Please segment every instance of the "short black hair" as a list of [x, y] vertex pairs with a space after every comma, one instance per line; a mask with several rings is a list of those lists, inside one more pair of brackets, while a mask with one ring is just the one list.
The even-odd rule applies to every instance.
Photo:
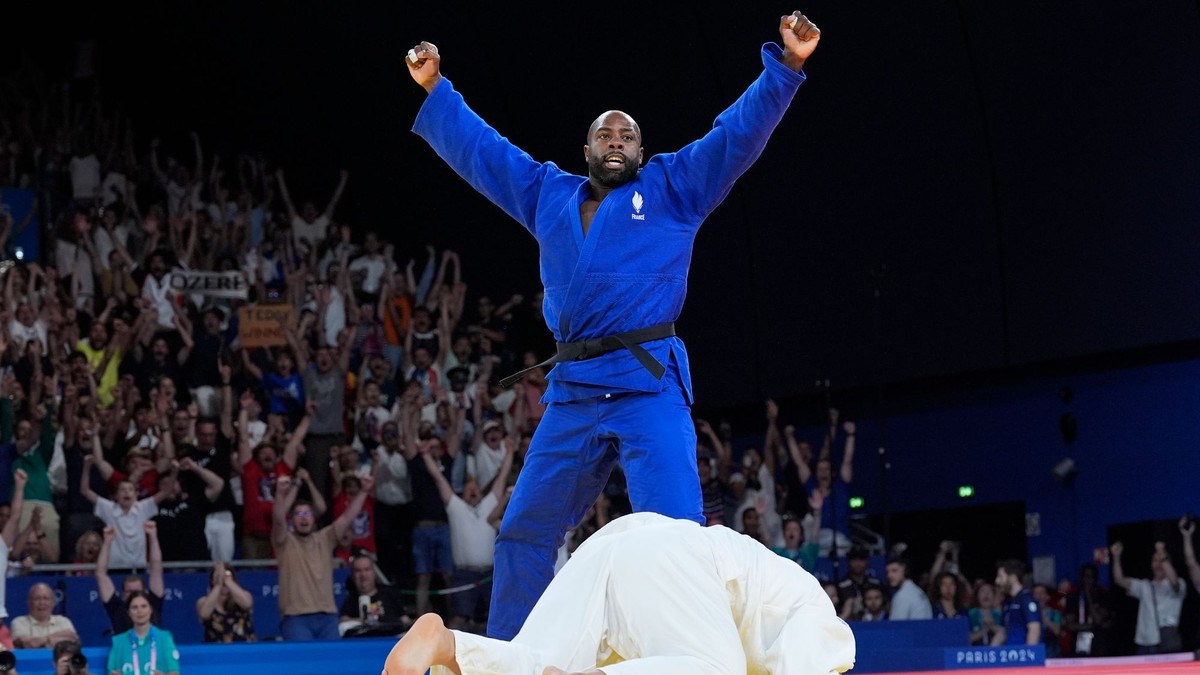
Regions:
[[1025, 563], [1016, 559], [1005, 559], [997, 562], [996, 566], [998, 570], [1004, 570], [1006, 574], [1020, 578], [1024, 575], [1026, 568]]

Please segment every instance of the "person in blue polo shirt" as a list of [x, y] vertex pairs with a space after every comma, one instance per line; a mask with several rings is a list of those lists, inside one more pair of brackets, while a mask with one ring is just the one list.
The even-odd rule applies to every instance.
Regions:
[[992, 640], [991, 645], [1036, 645], [1041, 643], [1041, 620], [1038, 602], [1029, 589], [1024, 588], [1022, 580], [1025, 570], [1025, 564], [1016, 560], [1004, 560], [997, 563], [996, 587], [1008, 597], [1002, 611], [1002, 623]]

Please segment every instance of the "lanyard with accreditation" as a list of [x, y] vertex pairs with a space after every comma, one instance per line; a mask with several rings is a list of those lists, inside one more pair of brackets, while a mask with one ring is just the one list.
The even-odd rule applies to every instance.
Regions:
[[[147, 675], [152, 675], [156, 670], [156, 633], [155, 628], [151, 625], [148, 635], [150, 650], [149, 670]], [[135, 631], [131, 630], [130, 635], [132, 654], [133, 675], [143, 675], [140, 666], [138, 650], [138, 638]]]

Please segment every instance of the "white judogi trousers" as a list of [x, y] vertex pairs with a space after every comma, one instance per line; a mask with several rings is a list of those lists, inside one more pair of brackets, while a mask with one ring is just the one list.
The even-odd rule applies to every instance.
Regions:
[[[851, 629], [839, 618], [819, 582], [797, 564], [775, 554], [756, 541], [724, 527], [703, 528], [694, 522], [670, 519], [656, 514], [638, 513], [616, 519], [586, 541], [553, 580], [512, 643], [455, 631], [457, 661], [464, 675], [540, 675], [547, 665], [573, 672], [601, 667], [607, 675], [772, 673], [790, 675], [826, 675], [843, 671], [854, 665], [855, 644]], [[434, 668], [434, 675], [448, 673], [446, 669]]]

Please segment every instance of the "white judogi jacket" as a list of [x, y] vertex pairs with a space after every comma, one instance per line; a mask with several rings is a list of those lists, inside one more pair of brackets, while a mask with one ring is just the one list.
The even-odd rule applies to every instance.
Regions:
[[[656, 514], [640, 513], [615, 519], [585, 542], [549, 586], [517, 636], [507, 643], [455, 631], [456, 657], [463, 674], [539, 674], [551, 664], [572, 673], [600, 667], [607, 675], [764, 673], [794, 675], [826, 675], [849, 669], [854, 663], [855, 645], [851, 629], [837, 617], [832, 604], [817, 580], [793, 562], [775, 554], [756, 541], [724, 527], [703, 528], [694, 522], [670, 519]], [[449, 672], [435, 667], [434, 674]]]

